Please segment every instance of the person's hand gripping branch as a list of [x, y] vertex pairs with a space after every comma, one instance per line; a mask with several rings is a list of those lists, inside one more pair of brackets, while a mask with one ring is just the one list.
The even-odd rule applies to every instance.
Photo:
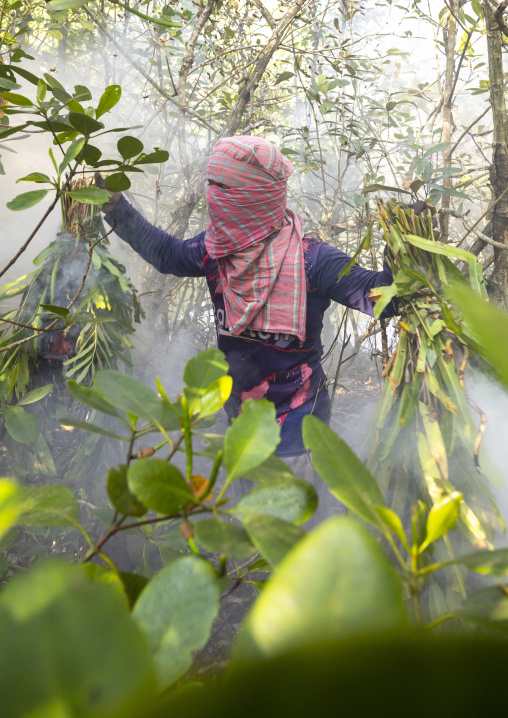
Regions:
[[100, 172], [95, 172], [94, 177], [95, 184], [99, 189], [103, 189], [109, 192], [110, 196], [109, 201], [101, 206], [101, 210], [105, 213], [109, 213], [113, 211], [116, 205], [122, 196], [122, 193], [118, 192], [111, 191], [106, 189], [105, 181]]

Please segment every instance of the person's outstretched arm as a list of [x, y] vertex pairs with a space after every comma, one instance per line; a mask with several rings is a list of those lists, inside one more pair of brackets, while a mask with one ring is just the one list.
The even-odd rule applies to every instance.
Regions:
[[[204, 233], [185, 241], [176, 238], [151, 224], [119, 193], [111, 193], [110, 201], [101, 208], [106, 213], [104, 218], [118, 236], [129, 244], [135, 251], [160, 272], [180, 276], [204, 276], [203, 257], [203, 241]], [[101, 187], [105, 180], [96, 177], [96, 185]]]
[[[320, 294], [345, 306], [359, 310], [373, 317], [374, 303], [369, 296], [370, 290], [375, 287], [390, 285], [393, 281], [393, 276], [385, 260], [382, 271], [377, 272], [365, 269], [356, 264], [352, 266], [349, 275], [338, 280], [339, 273], [344, 268], [351, 258], [342, 251], [327, 244], [323, 243], [319, 249], [315, 267], [314, 279], [313, 283]], [[393, 316], [397, 313], [395, 303], [391, 302], [382, 313], [383, 318]]]

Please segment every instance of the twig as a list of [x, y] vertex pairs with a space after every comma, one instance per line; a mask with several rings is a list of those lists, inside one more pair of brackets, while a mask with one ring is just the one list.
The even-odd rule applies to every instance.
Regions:
[[[452, 147], [450, 153], [453, 154], [457, 147], [465, 136], [468, 134], [472, 127], [484, 117], [488, 112], [491, 108], [490, 102], [486, 109], [466, 128]], [[454, 175], [455, 177], [458, 175]]]
[[492, 210], [497, 204], [508, 192], [508, 186], [486, 210], [475, 223], [463, 236], [457, 245], [459, 248], [461, 245], [469, 235], [473, 231], [475, 230], [477, 226]]

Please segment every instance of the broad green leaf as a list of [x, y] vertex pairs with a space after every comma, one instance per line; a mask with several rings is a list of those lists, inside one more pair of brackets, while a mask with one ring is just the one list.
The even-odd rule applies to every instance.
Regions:
[[456, 247], [410, 234], [406, 234], [405, 238], [409, 243], [418, 248], [429, 252], [454, 258], [469, 262], [476, 262], [477, 258], [471, 253], [458, 247]]
[[171, 684], [186, 672], [192, 663], [192, 652], [204, 646], [208, 639], [213, 622], [218, 615], [219, 605], [219, 592], [213, 569], [209, 563], [197, 557], [190, 556], [177, 559], [157, 573], [142, 592], [133, 609], [132, 617], [148, 638], [150, 649], [156, 663], [160, 686], [165, 687]]
[[376, 506], [376, 511], [384, 524], [400, 539], [405, 548], [409, 551], [409, 547], [407, 541], [401, 519], [399, 517], [394, 511], [384, 506]]
[[291, 523], [274, 516], [265, 513], [261, 514], [251, 514], [243, 517], [243, 522], [249, 536], [254, 545], [273, 566], [277, 566], [295, 545], [299, 541], [305, 536], [305, 531]]
[[418, 549], [421, 554], [429, 545], [445, 535], [450, 530], [454, 529], [460, 514], [460, 505], [462, 501], [462, 494], [459, 492], [454, 492], [432, 506], [427, 519], [426, 528], [426, 537], [424, 542]]
[[123, 584], [125, 593], [126, 593], [129, 603], [130, 610], [132, 609], [139, 597], [142, 591], [148, 583], [148, 579], [144, 576], [140, 574], [124, 572], [120, 572], [118, 575]]
[[62, 173], [71, 161], [75, 159], [82, 149], [85, 143], [85, 137], [80, 137], [70, 143], [70, 144], [66, 150], [64, 157], [59, 167], [59, 173]]
[[42, 183], [51, 182], [51, 179], [46, 175], [42, 173], [38, 172], [33, 172], [28, 175], [17, 180], [16, 179], [16, 183], [24, 181], [32, 181], [38, 183]]
[[453, 142], [442, 142], [430, 148], [425, 151], [423, 157], [426, 158], [438, 152], [439, 152], [453, 144]]
[[83, 386], [72, 380], [67, 381], [68, 390], [72, 397], [81, 403], [105, 414], [118, 417], [119, 415], [115, 408], [108, 400], [103, 397], [99, 391], [88, 387]]
[[79, 507], [73, 493], [68, 487], [61, 485], [48, 485], [46, 486], [27, 486], [23, 492], [23, 499], [20, 505], [21, 513], [18, 523], [25, 525], [40, 526], [75, 526], [79, 521]]
[[45, 717], [122, 718], [143, 711], [155, 688], [154, 672], [144, 637], [129, 615], [126, 600], [112, 587], [90, 579], [82, 568], [68, 565], [60, 561], [45, 561], [26, 572], [14, 577], [0, 596], [0, 692], [2, 696], [2, 712], [9, 717]]
[[4, 537], [11, 528], [17, 525], [19, 516], [21, 512], [20, 506], [22, 494], [22, 489], [18, 483], [13, 479], [7, 478], [0, 478], [0, 540]]
[[508, 575], [508, 548], [489, 551], [480, 551], [457, 558], [455, 562], [465, 565], [471, 570], [481, 573], [496, 576], [503, 576]]
[[19, 106], [29, 107], [33, 106], [32, 101], [28, 98], [20, 94], [7, 91], [2, 93], [3, 98], [11, 104]]
[[213, 382], [203, 393], [199, 401], [200, 406], [199, 413], [200, 417], [204, 418], [217, 412], [225, 403], [230, 397], [233, 381], [230, 376], [223, 376]]
[[380, 317], [383, 311], [398, 293], [397, 285], [395, 283], [391, 284], [392, 285], [376, 287], [376, 292], [379, 292], [379, 298], [375, 301], [374, 308], [374, 316], [377, 320]]
[[169, 152], [165, 150], [157, 149], [150, 153], [144, 155], [136, 160], [136, 164], [142, 164], [161, 163], [166, 162], [169, 158]]
[[102, 155], [102, 151], [94, 145], [87, 144], [82, 153], [79, 160], [88, 165], [95, 165], [100, 159]]
[[49, 384], [30, 391], [23, 395], [18, 401], [17, 406], [28, 405], [36, 402], [40, 400], [49, 394], [53, 388], [53, 384]]
[[144, 146], [142, 142], [138, 139], [134, 137], [130, 136], [124, 136], [118, 140], [117, 147], [119, 153], [125, 161], [126, 160], [130, 159], [140, 154], [143, 150]]
[[485, 301], [481, 300], [475, 293], [468, 289], [454, 285], [448, 289], [447, 295], [459, 310], [478, 341], [483, 355], [499, 374], [504, 384], [508, 387], [508, 354], [506, 350], [508, 343], [508, 314], [502, 310]]
[[121, 513], [126, 515], [139, 517], [144, 515], [147, 511], [147, 507], [142, 504], [134, 494], [129, 490], [127, 482], [127, 466], [122, 464], [117, 468], [110, 468], [107, 475], [107, 487], [108, 495], [114, 507]]
[[276, 481], [289, 481], [294, 478], [294, 474], [292, 470], [284, 460], [277, 455], [273, 454], [260, 465], [244, 474], [244, 478], [254, 482], [261, 483]]
[[396, 574], [376, 541], [363, 526], [349, 518], [334, 517], [327, 520], [301, 540], [285, 558], [249, 614], [237, 650], [239, 656], [250, 660], [258, 655], [265, 657], [282, 653], [290, 649], [321, 641], [401, 627], [406, 623], [402, 587]]
[[352, 511], [375, 525], [382, 530], [383, 525], [378, 515], [376, 507], [384, 505], [384, 500], [381, 492], [374, 478], [356, 455], [350, 448], [331, 428], [315, 417], [308, 415], [303, 419], [303, 438], [306, 448], [312, 452], [312, 463], [335, 497], [344, 504]]
[[197, 502], [190, 488], [177, 468], [160, 458], [151, 457], [138, 460], [129, 466], [127, 474], [128, 487], [143, 504], [161, 514], [175, 514], [185, 509], [190, 504]]
[[62, 317], [65, 320], [68, 315], [70, 310], [65, 307], [60, 306], [51, 304], [41, 304], [40, 307], [44, 310]]
[[104, 128], [104, 124], [83, 113], [71, 112], [68, 117], [68, 121], [73, 127], [84, 135], [87, 136]]
[[186, 363], [183, 378], [185, 383], [184, 392], [189, 404], [189, 409], [191, 414], [199, 412], [200, 407], [200, 399], [208, 390], [214, 382], [228, 375], [228, 365], [222, 352], [217, 349], [210, 349], [200, 353]]
[[16, 441], [22, 444], [31, 444], [35, 442], [39, 435], [39, 428], [37, 419], [34, 415], [27, 413], [21, 406], [8, 406], [5, 411], [5, 427], [10, 436]]
[[285, 71], [285, 72], [280, 73], [277, 77], [274, 84], [276, 85], [280, 83], [293, 77], [294, 77], [294, 72], [289, 71]]
[[121, 192], [126, 190], [130, 188], [131, 184], [130, 180], [124, 172], [115, 172], [115, 173], [108, 175], [105, 180], [105, 185], [108, 190], [116, 192]]
[[244, 528], [227, 521], [213, 518], [213, 519], [198, 521], [195, 525], [195, 540], [202, 546], [212, 552], [226, 555], [237, 559], [250, 557], [257, 551], [251, 542], [247, 533]]
[[82, 430], [120, 440], [122, 437], [112, 431], [94, 423], [78, 420], [71, 417], [63, 417], [59, 419], [59, 423], [64, 426], [81, 429]]
[[481, 590], [468, 596], [459, 607], [453, 613], [457, 617], [477, 625], [485, 627], [491, 630], [500, 630], [504, 632], [508, 632], [508, 596], [504, 586], [492, 586]]
[[121, 85], [109, 85], [104, 91], [100, 99], [96, 112], [96, 117], [97, 119], [104, 114], [108, 112], [117, 104], [121, 97]]
[[230, 511], [241, 518], [248, 514], [268, 514], [292, 523], [299, 524], [303, 523], [309, 519], [317, 508], [318, 499], [316, 489], [309, 483], [301, 479], [294, 479], [290, 481], [275, 481], [266, 483], [254, 488], [242, 497], [235, 507]]
[[35, 190], [30, 192], [22, 193], [9, 202], [6, 203], [7, 208], [13, 211], [21, 211], [36, 205], [38, 203], [46, 196], [49, 190]]
[[131, 376], [115, 370], [103, 370], [95, 373], [94, 378], [94, 384], [97, 390], [114, 406], [121, 409], [149, 422], [160, 422], [162, 415], [162, 408], [160, 400], [150, 388], [135, 378]]
[[54, 12], [59, 11], [79, 8], [87, 4], [91, 0], [51, 0], [48, 4], [48, 8]]
[[274, 452], [280, 440], [280, 428], [276, 422], [275, 408], [272, 403], [264, 399], [257, 401], [249, 399], [242, 406], [242, 413], [234, 419], [225, 436], [224, 448], [228, 482], [241, 476], [262, 463]]
[[98, 205], [100, 206], [107, 202], [110, 198], [110, 193], [105, 190], [94, 187], [83, 187], [81, 188], [69, 191], [67, 193], [72, 199], [80, 203], [87, 204]]

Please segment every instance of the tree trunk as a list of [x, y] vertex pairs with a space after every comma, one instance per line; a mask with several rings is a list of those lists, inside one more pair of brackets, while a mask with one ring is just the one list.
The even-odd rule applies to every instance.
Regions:
[[[508, 126], [506, 106], [504, 92], [504, 78], [502, 52], [502, 33], [490, 7], [485, 2], [484, 9], [486, 23], [489, 65], [490, 96], [493, 119], [493, 148], [490, 178], [493, 203], [508, 186]], [[489, 294], [497, 303], [506, 305], [508, 293], [508, 195], [506, 195], [494, 206], [491, 218], [493, 240], [507, 245], [507, 250], [494, 247], [494, 268], [489, 284]]]
[[[447, 29], [444, 31], [445, 35], [446, 68], [445, 73], [445, 80], [443, 92], [443, 121], [442, 142], [450, 142], [453, 134], [452, 121], [452, 115], [455, 69], [455, 49], [457, 33], [457, 17], [459, 10], [459, 0], [451, 0], [449, 17]], [[441, 238], [443, 242], [447, 242], [449, 238], [449, 215], [446, 211], [440, 214], [441, 230]], [[452, 146], [443, 149], [443, 167], [452, 167]], [[450, 196], [443, 196], [441, 202], [441, 209], [446, 210], [450, 209]], [[452, 187], [451, 177], [446, 176], [443, 181], [443, 185], [446, 189]]]

